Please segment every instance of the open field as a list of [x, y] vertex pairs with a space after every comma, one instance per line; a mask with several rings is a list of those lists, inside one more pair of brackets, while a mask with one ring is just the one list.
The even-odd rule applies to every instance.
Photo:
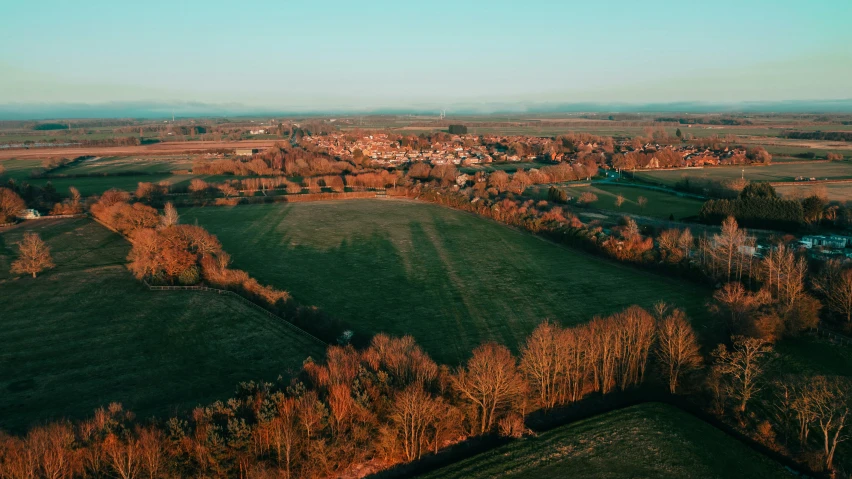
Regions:
[[845, 202], [852, 201], [852, 182], [846, 183], [810, 184], [804, 182], [800, 184], [777, 186], [775, 188], [779, 195], [790, 197], [806, 197], [815, 192], [824, 193], [830, 201], [834, 201]]
[[109, 157], [89, 159], [57, 170], [57, 174], [68, 175], [96, 174], [111, 175], [132, 172], [155, 173], [167, 173], [177, 170], [191, 170], [194, 161], [188, 156], [181, 155], [175, 156], [133, 157]]
[[795, 477], [787, 469], [719, 430], [674, 407], [652, 402], [623, 409], [561, 427], [535, 437], [525, 438], [419, 477], [423, 478], [468, 479], [501, 477], [510, 478], [718, 478], [768, 478]]
[[394, 200], [354, 200], [348, 201], [199, 208], [181, 210], [182, 222], [197, 222], [218, 236], [237, 266], [263, 282], [289, 291], [302, 303], [316, 305], [350, 324], [361, 339], [379, 332], [413, 335], [436, 360], [453, 364], [468, 356], [473, 348], [487, 340], [499, 341], [516, 350], [538, 323], [546, 319], [574, 325], [637, 303], [648, 308], [661, 299], [685, 308], [702, 334], [717, 334], [704, 306], [710, 292], [679, 280], [658, 276], [557, 245], [476, 216], [429, 204]]
[[38, 159], [10, 159], [6, 160], [0, 160], [0, 164], [6, 171], [0, 176], [17, 180], [28, 179], [31, 171], [40, 168], [42, 165], [42, 160]]
[[[811, 163], [777, 164], [765, 166], [696, 168], [684, 169], [652, 171], [648, 170], [636, 172], [636, 178], [643, 179], [671, 186], [685, 177], [703, 179], [707, 178], [719, 181], [739, 178], [744, 175], [746, 179], [753, 181], [767, 181], [774, 182], [793, 181], [800, 176], [807, 178], [813, 177], [819, 179], [843, 179], [852, 178], [852, 162], [842, 161], [844, 162], [821, 162]], [[632, 175], [632, 172], [624, 172], [626, 176]]]
[[286, 140], [273, 140], [218, 141], [161, 142], [147, 145], [106, 147], [68, 147], [46, 148], [6, 148], [0, 149], [0, 159], [35, 159], [58, 158], [75, 158], [81, 156], [97, 156], [101, 157], [118, 156], [144, 156], [189, 154], [203, 152], [209, 150], [243, 148], [261, 148], [270, 147], [277, 143]]
[[69, 187], [73, 186], [79, 189], [80, 193], [84, 196], [99, 195], [110, 189], [115, 188], [133, 193], [140, 182], [147, 182], [158, 183], [162, 181], [168, 181], [172, 186], [187, 185], [191, 179], [197, 177], [192, 175], [174, 175], [162, 173], [162, 174], [119, 176], [89, 177], [71, 178], [43, 178], [26, 180], [29, 184], [44, 187], [49, 181], [61, 196], [68, 196]]
[[[149, 292], [123, 267], [129, 246], [124, 239], [87, 219], [34, 221], [0, 232], [0, 363], [0, 429], [21, 431], [34, 422], [60, 417], [80, 418], [91, 414], [96, 407], [119, 401], [142, 417], [170, 414], [177, 410], [229, 397], [239, 382], [254, 379], [273, 381], [280, 375], [299, 368], [307, 356], [321, 357], [323, 350], [316, 343], [233, 298], [202, 292]], [[27, 231], [37, 231], [51, 246], [57, 268], [37, 278], [10, 278], [9, 265], [18, 249], [13, 245]]]
[[[584, 192], [590, 192], [596, 194], [599, 200], [589, 205], [594, 208], [612, 211], [618, 213], [626, 213], [668, 219], [672, 216], [677, 220], [697, 215], [703, 203], [699, 200], [682, 196], [672, 193], [636, 187], [605, 183], [596, 183], [592, 186], [572, 187], [564, 188], [568, 195], [575, 198]], [[537, 196], [546, 200], [548, 188], [541, 187]], [[623, 195], [624, 202], [619, 208], [614, 204], [618, 195]], [[641, 196], [647, 199], [646, 207], [640, 207], [637, 200]]]

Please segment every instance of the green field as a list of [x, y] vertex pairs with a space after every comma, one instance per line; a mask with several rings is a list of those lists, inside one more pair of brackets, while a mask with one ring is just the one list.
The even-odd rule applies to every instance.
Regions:
[[167, 173], [177, 170], [191, 170], [193, 161], [190, 157], [184, 155], [178, 156], [130, 157], [107, 157], [85, 160], [68, 167], [59, 169], [56, 173], [64, 175], [101, 174], [105, 175], [130, 172], [157, 173]]
[[[769, 181], [773, 182], [792, 181], [797, 177], [824, 179], [833, 179], [852, 178], [852, 162], [832, 162], [784, 164], [777, 164], [766, 166], [726, 167], [653, 171], [636, 171], [636, 178], [643, 179], [671, 186], [685, 177], [701, 179], [711, 179], [719, 181], [739, 178], [743, 176], [750, 181]], [[633, 173], [626, 172], [625, 176]]]
[[[593, 208], [613, 211], [619, 213], [627, 213], [667, 219], [673, 216], [677, 220], [697, 215], [703, 203], [701, 200], [680, 196], [674, 193], [614, 184], [597, 183], [592, 186], [566, 188], [567, 195], [577, 198], [584, 192], [591, 192], [597, 196], [599, 200], [589, 205]], [[615, 203], [618, 195], [623, 195], [624, 203], [618, 208]], [[638, 200], [640, 196], [646, 198], [647, 202], [643, 208], [639, 205]], [[541, 195], [547, 195], [546, 190], [542, 190]]]
[[316, 305], [350, 324], [361, 339], [382, 331], [397, 335], [412, 334], [437, 361], [455, 363], [469, 355], [471, 350], [485, 340], [495, 340], [516, 349], [539, 322], [549, 319], [570, 325], [590, 320], [594, 315], [611, 313], [636, 303], [649, 307], [661, 299], [685, 308], [703, 333], [716, 334], [704, 306], [710, 292], [679, 280], [658, 276], [560, 246], [473, 215], [429, 204], [394, 200], [353, 200], [349, 201], [197, 208], [182, 210], [182, 222], [198, 223], [217, 235], [234, 260], [235, 267], [246, 270], [261, 281], [289, 291], [302, 303]]
[[4, 166], [5, 172], [0, 177], [7, 178], [11, 178], [17, 180], [28, 179], [32, 170], [41, 168], [43, 160], [23, 159], [9, 159], [5, 160], [0, 160], [0, 166]]
[[42, 187], [50, 182], [61, 196], [68, 196], [69, 187], [73, 186], [79, 189], [80, 193], [84, 196], [99, 195], [110, 189], [115, 188], [131, 192], [135, 191], [139, 182], [159, 183], [161, 181], [167, 181], [174, 186], [188, 185], [189, 181], [195, 177], [192, 175], [150, 174], [152, 175], [112, 176], [97, 177], [30, 179], [26, 181], [31, 184]]
[[470, 479], [499, 477], [512, 478], [703, 478], [769, 478], [794, 477], [787, 469], [719, 430], [678, 409], [663, 404], [653, 403], [630, 407], [561, 427], [534, 437], [525, 438], [418, 477], [425, 479]]
[[[0, 369], [0, 429], [20, 431], [32, 423], [59, 417], [81, 418], [91, 414], [95, 408], [117, 400], [142, 417], [171, 414], [177, 410], [229, 397], [239, 382], [254, 379], [273, 381], [280, 375], [299, 368], [306, 356], [321, 357], [323, 347], [234, 298], [203, 292], [150, 292], [134, 279], [123, 265], [129, 246], [124, 239], [87, 219], [33, 221], [0, 233]], [[14, 244], [28, 230], [37, 231], [51, 246], [57, 268], [37, 278], [11, 278], [8, 267], [17, 250]]]

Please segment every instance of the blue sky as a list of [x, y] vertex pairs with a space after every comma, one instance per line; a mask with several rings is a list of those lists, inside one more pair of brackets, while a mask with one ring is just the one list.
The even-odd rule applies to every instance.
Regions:
[[852, 98], [852, 0], [795, 1], [715, 0], [710, 2], [672, 1], [404, 1], [201, 1], [4, 1], [0, 11], [0, 103], [30, 102], [193, 101], [295, 109], [409, 107], [431, 107], [522, 102], [655, 102], [698, 101], [717, 102]]

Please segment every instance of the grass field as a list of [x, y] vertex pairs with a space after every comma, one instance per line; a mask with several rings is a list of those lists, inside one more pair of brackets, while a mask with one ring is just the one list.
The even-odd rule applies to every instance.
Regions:
[[806, 197], [814, 193], [825, 193], [830, 201], [834, 201], [847, 202], [852, 201], [852, 182], [847, 183], [811, 184], [804, 183], [787, 186], [775, 186], [777, 193], [783, 196]]
[[[600, 209], [609, 210], [619, 213], [627, 213], [667, 219], [672, 215], [677, 220], [697, 215], [703, 203], [699, 200], [680, 196], [672, 193], [622, 185], [597, 183], [592, 186], [565, 188], [569, 196], [577, 197], [584, 192], [594, 193], [598, 197], [598, 201], [592, 203], [591, 207]], [[618, 195], [623, 195], [624, 202], [620, 208], [616, 206], [615, 202]], [[640, 196], [644, 197], [648, 200], [644, 207], [640, 207], [638, 200]], [[547, 196], [547, 189], [540, 189], [540, 195], [543, 199]]]
[[746, 179], [754, 181], [791, 181], [800, 176], [808, 178], [813, 177], [820, 179], [831, 179], [852, 178], [852, 162], [824, 162], [809, 164], [802, 163], [792, 164], [781, 164], [766, 166], [752, 166], [743, 168], [737, 167], [726, 167], [637, 172], [635, 177], [669, 185], [673, 185], [685, 177], [696, 178], [707, 178], [717, 180], [724, 180], [740, 178], [743, 174]]
[[574, 423], [542, 434], [536, 437], [525, 438], [419, 477], [423, 479], [531, 478], [726, 478], [768, 478], [795, 477], [782, 466], [711, 426], [678, 409], [662, 404], [642, 404]]
[[413, 335], [437, 361], [455, 363], [469, 355], [471, 350], [485, 340], [496, 340], [516, 349], [538, 323], [548, 318], [565, 324], [585, 322], [597, 314], [607, 314], [637, 303], [647, 307], [662, 299], [685, 308], [703, 333], [715, 334], [704, 305], [710, 292], [677, 280], [657, 276], [554, 244], [476, 216], [428, 204], [393, 200], [353, 200], [349, 201], [197, 208], [180, 211], [185, 223], [197, 222], [218, 236], [238, 268], [245, 269], [262, 282], [290, 291], [299, 302], [316, 305], [351, 324], [361, 338], [380, 332]]
[[[0, 429], [19, 431], [34, 422], [60, 417], [84, 418], [96, 408], [117, 400], [142, 417], [169, 414], [181, 409], [229, 397], [239, 382], [254, 379], [273, 381], [280, 375], [299, 368], [307, 356], [321, 357], [324, 348], [233, 298], [200, 292], [150, 292], [134, 279], [123, 265], [129, 246], [121, 237], [86, 219], [33, 221], [0, 234], [0, 369]], [[57, 268], [37, 278], [11, 278], [8, 267], [17, 250], [14, 244], [28, 230], [37, 231], [51, 246]]]
[[0, 177], [11, 178], [17, 180], [28, 179], [30, 174], [35, 169], [42, 167], [42, 160], [34, 159], [10, 159], [8, 160], [0, 160], [0, 166], [4, 166], [5, 172]]
[[79, 189], [80, 193], [84, 196], [99, 195], [112, 188], [117, 188], [133, 193], [136, 189], [139, 182], [159, 183], [161, 181], [168, 181], [172, 186], [186, 185], [195, 175], [173, 175], [165, 174], [160, 174], [121, 176], [87, 177], [73, 178], [49, 178], [31, 179], [25, 180], [31, 184], [44, 187], [49, 181], [61, 196], [68, 196], [69, 187], [73, 186]]
[[96, 174], [113, 174], [131, 172], [158, 173], [167, 173], [177, 170], [191, 170], [193, 161], [189, 156], [155, 156], [151, 157], [108, 157], [86, 160], [71, 166], [58, 170], [57, 173], [65, 175]]

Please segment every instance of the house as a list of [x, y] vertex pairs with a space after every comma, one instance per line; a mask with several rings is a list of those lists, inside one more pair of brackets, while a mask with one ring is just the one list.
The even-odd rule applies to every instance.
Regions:
[[20, 211], [17, 216], [20, 219], [33, 219], [41, 217], [40, 213], [36, 210], [34, 209], [25, 209]]
[[257, 129], [255, 130], [250, 130], [250, 134], [253, 135], [257, 135], [266, 134], [267, 132], [267, 130], [263, 129]]
[[810, 236], [804, 236], [800, 242], [804, 246], [807, 248], [811, 248], [815, 246], [821, 246], [829, 248], [841, 249], [846, 247], [848, 243], [848, 239], [846, 237], [834, 235], [829, 236], [819, 235], [812, 235]]

